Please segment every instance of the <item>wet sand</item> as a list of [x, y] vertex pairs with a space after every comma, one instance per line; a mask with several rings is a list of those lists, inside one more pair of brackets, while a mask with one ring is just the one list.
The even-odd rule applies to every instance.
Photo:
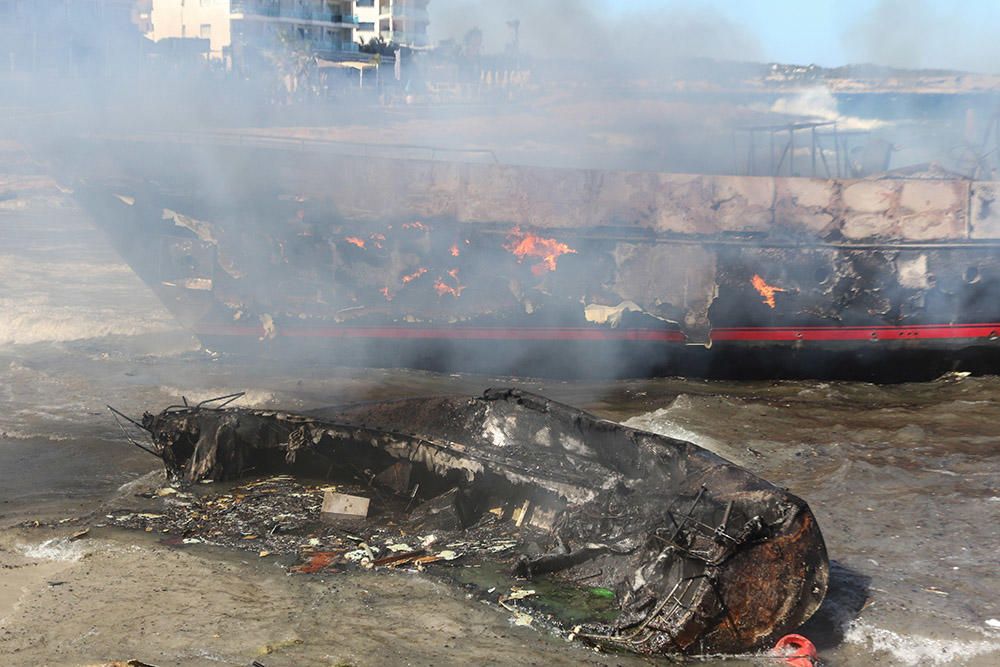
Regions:
[[[528, 628], [511, 626], [504, 614], [465, 599], [463, 592], [421, 576], [387, 573], [333, 578], [289, 577], [283, 569], [265, 559], [243, 560], [238, 556], [209, 549], [181, 550], [164, 547], [144, 535], [102, 532], [68, 543], [50, 530], [6, 530], [0, 537], [0, 627], [0, 655], [8, 665], [82, 665], [135, 658], [159, 666], [248, 665], [255, 659], [270, 667], [310, 665], [370, 665], [525, 664], [550, 665], [605, 664], [599, 656]], [[51, 543], [24, 556], [24, 544], [38, 544], [39, 538]], [[626, 657], [619, 664], [642, 664]]]

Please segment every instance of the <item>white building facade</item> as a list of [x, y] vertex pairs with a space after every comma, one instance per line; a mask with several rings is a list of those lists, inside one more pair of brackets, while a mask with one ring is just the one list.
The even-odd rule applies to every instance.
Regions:
[[430, 0], [355, 0], [355, 11], [358, 18], [358, 27], [356, 33], [357, 40], [366, 43], [380, 36], [384, 41], [412, 47], [424, 47], [429, 46], [428, 30], [429, 16], [427, 9]]
[[306, 50], [317, 54], [330, 56], [338, 54], [357, 52], [358, 46], [355, 37], [358, 20], [354, 13], [354, 0], [231, 0], [231, 31], [234, 52], [245, 48], [270, 49], [283, 46]]
[[379, 5], [379, 21], [378, 30], [383, 39], [405, 46], [416, 47], [424, 47], [429, 46], [428, 30], [429, 16], [427, 8], [430, 0], [375, 0]]
[[380, 35], [379, 30], [379, 6], [380, 0], [355, 0], [355, 12], [358, 19], [355, 41], [366, 44]]
[[150, 29], [146, 36], [155, 41], [173, 38], [197, 38], [210, 40], [209, 58], [220, 60], [224, 58], [231, 43], [230, 26], [230, 0], [151, 0]]
[[209, 57], [222, 60], [230, 55], [240, 59], [250, 51], [264, 51], [292, 47], [332, 58], [355, 57], [361, 43], [367, 43], [376, 38], [406, 46], [422, 47], [430, 45], [427, 35], [429, 20], [427, 9], [430, 0], [131, 0], [147, 7], [148, 24], [145, 35], [152, 40], [197, 38], [210, 41]]

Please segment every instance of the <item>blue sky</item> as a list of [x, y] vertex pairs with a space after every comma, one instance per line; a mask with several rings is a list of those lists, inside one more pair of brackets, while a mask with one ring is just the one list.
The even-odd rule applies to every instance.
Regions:
[[607, 0], [609, 6], [620, 12], [641, 8], [652, 9], [674, 8], [711, 10], [735, 22], [757, 37], [765, 60], [800, 63], [815, 63], [829, 66], [860, 61], [865, 54], [888, 61], [899, 52], [901, 61], [920, 60], [918, 66], [982, 66], [975, 69], [997, 69], [992, 60], [1000, 54], [1000, 0], [685, 0]]

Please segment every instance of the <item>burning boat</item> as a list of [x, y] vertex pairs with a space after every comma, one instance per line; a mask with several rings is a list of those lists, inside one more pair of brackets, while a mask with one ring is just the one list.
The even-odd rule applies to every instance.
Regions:
[[[688, 442], [624, 427], [528, 392], [496, 388], [479, 397], [426, 398], [338, 407], [305, 414], [226, 407], [224, 402], [174, 406], [136, 422], [151, 435], [151, 450], [162, 459], [170, 477], [187, 482], [238, 479], [252, 470], [291, 472], [303, 477], [332, 475], [338, 489], [353, 482], [372, 501], [365, 520], [349, 525], [375, 564], [435, 563], [456, 558], [393, 545], [389, 557], [374, 556], [371, 547], [388, 530], [426, 544], [438, 540], [462, 545], [469, 562], [495, 562], [521, 579], [566, 590], [597, 590], [614, 599], [614, 613], [573, 620], [573, 635], [599, 645], [645, 653], [740, 652], [765, 645], [806, 621], [823, 601], [828, 581], [828, 556], [815, 518], [803, 500]], [[177, 529], [190, 536], [210, 512], [198, 507]], [[345, 556], [342, 548], [311, 557], [313, 571]], [[271, 537], [280, 524], [241, 527]], [[245, 491], [238, 497], [262, 497]]]
[[938, 180], [888, 174], [878, 177], [731, 176], [531, 167], [375, 153], [360, 160], [333, 145], [205, 134], [82, 141], [61, 151], [77, 197], [112, 238], [122, 256], [184, 325], [210, 349], [377, 365], [402, 365], [495, 372], [568, 373], [670, 373], [707, 376], [856, 377], [879, 379], [935, 375], [952, 370], [994, 371], [1000, 368], [1000, 301], [993, 297], [1000, 286], [1000, 214], [993, 205], [1000, 185], [957, 178]]

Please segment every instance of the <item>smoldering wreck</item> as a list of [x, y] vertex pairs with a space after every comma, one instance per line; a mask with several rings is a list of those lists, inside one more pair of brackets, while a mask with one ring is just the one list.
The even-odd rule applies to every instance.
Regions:
[[[556, 630], [601, 647], [651, 654], [741, 652], [761, 647], [801, 625], [817, 610], [827, 590], [829, 567], [824, 542], [814, 516], [805, 501], [688, 442], [628, 428], [529, 392], [494, 388], [477, 397], [424, 398], [353, 405], [303, 413], [227, 407], [227, 400], [174, 406], [132, 422], [146, 431], [150, 444], [137, 443], [160, 457], [175, 487], [165, 493], [158, 513], [108, 515], [121, 525], [152, 527], [180, 539], [282, 551], [301, 561], [298, 571], [318, 572], [360, 561], [367, 565], [426, 567], [455, 575], [470, 566], [505, 572], [517, 586], [478, 592], [515, 613], [543, 615]], [[288, 483], [318, 478], [368, 505], [365, 510], [323, 522], [316, 497]], [[534, 589], [542, 586], [568, 596], [595, 591], [607, 606], [569, 618], [547, 609]], [[276, 519], [254, 509], [254, 503], [282, 503], [301, 503]], [[213, 497], [205, 489], [246, 477], [254, 480]]]
[[[521, 374], [578, 375], [601, 363], [600, 375], [670, 374], [717, 377], [846, 377], [879, 380], [931, 378], [952, 370], [995, 372], [1000, 366], [996, 289], [999, 283], [997, 183], [896, 173], [862, 177], [816, 166], [813, 177], [786, 175], [690, 174], [542, 167], [397, 155], [383, 147], [362, 161], [322, 142], [292, 143], [275, 138], [200, 135], [82, 141], [65, 150], [66, 180], [123, 257], [181, 323], [214, 351], [328, 362]], [[213, 165], [211, 177], [189, 167], [201, 163]]]

